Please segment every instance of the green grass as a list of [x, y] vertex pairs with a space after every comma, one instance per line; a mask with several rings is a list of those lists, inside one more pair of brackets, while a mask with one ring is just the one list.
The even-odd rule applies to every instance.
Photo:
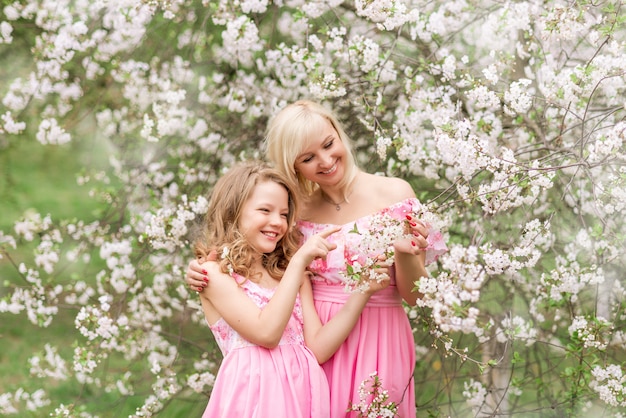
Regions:
[[[81, 161], [90, 156], [77, 145], [68, 145], [61, 147], [45, 147], [22, 138], [12, 138], [9, 147], [0, 149], [0, 197], [1, 207], [0, 228], [6, 235], [14, 235], [13, 224], [29, 211], [39, 212], [44, 216], [49, 213], [55, 219], [79, 217], [94, 211], [100, 205], [87, 197], [87, 190], [76, 185], [75, 174], [81, 167]], [[0, 373], [3, 377], [0, 386], [0, 394], [10, 386], [20, 385], [29, 380], [27, 359], [35, 353], [41, 350], [46, 342], [55, 343], [64, 339], [67, 327], [73, 326], [73, 316], [66, 313], [58, 316], [48, 328], [43, 329], [31, 324], [23, 314], [15, 315], [4, 313], [0, 322], [0, 338], [3, 348], [0, 352]], [[4, 257], [0, 262], [0, 278], [3, 289], [8, 283], [19, 284], [20, 279], [14, 267]], [[23, 259], [33, 258], [28, 247], [20, 247], [12, 256], [17, 264]], [[4, 288], [0, 295], [5, 293]]]
[[[50, 214], [54, 222], [76, 218], [88, 221], [95, 220], [102, 204], [89, 197], [89, 186], [78, 186], [75, 175], [85, 169], [106, 169], [106, 145], [85, 137], [81, 138], [82, 142], [67, 144], [63, 146], [43, 146], [31, 140], [11, 137], [9, 147], [0, 148], [0, 228], [6, 235], [13, 235], [14, 222], [24, 217], [26, 212], [38, 212], [43, 216]], [[48, 327], [41, 328], [29, 322], [25, 314], [0, 314], [0, 377], [0, 393], [13, 392], [21, 387], [30, 393], [39, 388], [44, 388], [52, 402], [45, 410], [76, 401], [86, 406], [90, 414], [95, 414], [102, 418], [114, 418], [132, 415], [145, 400], [149, 386], [136, 388], [138, 392], [134, 396], [123, 397], [115, 390], [109, 393], [102, 391], [96, 393], [72, 379], [61, 381], [30, 376], [28, 359], [37, 354], [43, 354], [46, 342], [58, 348], [60, 356], [71, 362], [75, 341], [81, 338], [74, 325], [76, 311], [66, 309], [59, 312]], [[185, 395], [170, 401], [163, 416], [201, 416], [207, 401], [200, 395], [187, 391]], [[89, 267], [79, 263], [68, 264], [56, 280], [70, 281], [74, 277], [96, 282], [94, 275], [83, 272], [99, 270], [93, 263], [100, 262], [97, 257], [92, 257]], [[6, 257], [0, 260], [0, 298], [8, 292], [7, 285], [20, 285], [23, 280]], [[194, 341], [207, 341], [207, 350], [211, 344], [210, 331], [205, 327], [199, 327], [186, 321], [182, 324], [171, 325], [184, 327], [180, 330], [170, 329], [172, 333], [180, 332]], [[141, 362], [130, 364], [120, 356], [108, 358], [103, 372], [136, 367], [145, 369]], [[11, 255], [14, 262], [27, 261], [31, 266], [33, 246], [22, 243]], [[192, 360], [200, 355], [197, 348], [182, 347], [179, 355]], [[40, 417], [43, 411], [34, 412], [20, 411], [20, 417]], [[145, 381], [148, 386], [152, 378], [146, 375]], [[66, 367], [71, 370], [72, 365], [68, 363]]]
[[96, 162], [102, 165], [97, 159], [98, 149], [89, 150], [76, 145], [69, 144], [62, 146], [44, 146], [21, 139], [17, 139], [8, 149], [0, 149], [0, 198], [2, 214], [0, 218], [0, 229], [6, 231], [12, 228], [13, 222], [23, 216], [26, 211], [31, 210], [39, 212], [43, 215], [50, 213], [55, 219], [69, 219], [79, 216], [84, 218], [99, 207], [99, 203], [89, 199], [87, 187], [79, 186], [76, 182], [76, 174], [85, 166], [93, 166]]
[[[88, 197], [88, 186], [78, 186], [75, 175], [85, 167], [94, 167], [103, 166], [101, 159], [104, 154], [101, 149], [95, 149], [89, 144], [67, 144], [63, 146], [43, 146], [33, 140], [17, 137], [12, 139], [8, 147], [0, 148], [0, 224], [0, 229], [6, 235], [15, 235], [14, 223], [22, 219], [29, 213], [40, 213], [42, 217], [50, 214], [53, 221], [78, 218], [88, 221], [95, 219], [96, 213], [102, 204]], [[20, 284], [21, 279], [8, 259], [4, 258], [0, 260], [0, 296], [4, 295], [6, 283]], [[19, 245], [18, 251], [12, 251], [13, 262], [17, 264], [25, 260], [32, 262], [32, 245]]]

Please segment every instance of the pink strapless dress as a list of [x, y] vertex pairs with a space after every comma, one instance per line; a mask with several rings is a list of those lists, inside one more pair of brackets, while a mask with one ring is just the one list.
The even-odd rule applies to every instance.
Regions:
[[[240, 418], [314, 418], [329, 417], [329, 387], [323, 371], [312, 352], [304, 344], [302, 308], [298, 297], [294, 310], [278, 346], [271, 350], [251, 343], [243, 338], [221, 318], [210, 328], [224, 356], [203, 418], [223, 418], [227, 417]], [[261, 308], [267, 305], [275, 290], [263, 288], [246, 279], [241, 285], [247, 295]], [[241, 277], [237, 276], [237, 280], [241, 281]]]
[[[415, 363], [414, 339], [409, 321], [402, 305], [402, 300], [397, 290], [392, 272], [390, 286], [372, 296], [351, 333], [332, 358], [322, 365], [330, 386], [330, 418], [357, 417], [357, 413], [347, 411], [352, 403], [359, 403], [359, 385], [375, 371], [381, 380], [383, 388], [389, 392], [389, 400], [398, 404], [398, 416], [402, 418], [416, 417], [416, 412], [413, 375]], [[362, 235], [350, 232], [354, 230], [355, 224], [359, 231], [369, 230], [374, 215], [389, 215], [402, 221], [420, 205], [417, 199], [408, 199], [392, 205], [376, 213], [358, 219], [341, 226], [343, 230], [330, 236], [329, 240], [337, 244], [337, 248], [329, 253], [326, 260], [316, 260], [308, 267], [316, 274], [312, 281], [315, 306], [322, 322], [326, 323], [339, 311], [349, 296], [344, 289], [344, 278], [340, 273], [346, 269], [346, 260], [359, 254]], [[440, 232], [431, 231], [428, 238], [429, 246], [426, 253], [427, 263], [432, 262], [447, 249]], [[330, 225], [301, 221], [297, 225], [306, 238], [322, 231]]]

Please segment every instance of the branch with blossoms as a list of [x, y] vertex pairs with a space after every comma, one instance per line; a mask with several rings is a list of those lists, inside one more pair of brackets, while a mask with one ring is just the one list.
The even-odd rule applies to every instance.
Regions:
[[398, 404], [389, 400], [388, 390], [384, 389], [383, 383], [375, 370], [365, 379], [359, 384], [359, 403], [354, 403], [350, 402], [350, 406], [347, 412], [358, 412], [358, 417], [365, 418], [392, 418], [397, 416]]
[[[345, 248], [346, 269], [340, 273], [345, 278], [345, 291], [350, 292], [367, 290], [369, 280], [381, 281], [389, 278], [388, 274], [376, 270], [382, 267], [393, 265], [395, 254], [394, 242], [404, 239], [411, 240], [415, 238], [409, 232], [407, 217], [422, 221], [429, 231], [428, 246], [422, 249], [427, 253], [426, 263], [428, 264], [434, 261], [447, 250], [441, 233], [438, 229], [443, 225], [442, 219], [438, 219], [436, 214], [428, 210], [427, 206], [415, 201], [412, 210], [395, 215], [388, 211], [373, 214], [366, 219], [366, 223], [362, 224], [360, 231], [356, 222], [346, 237], [347, 244]], [[358, 235], [358, 239], [352, 242], [351, 234]], [[401, 215], [402, 219], [397, 218]]]
[[350, 292], [365, 291], [368, 287], [368, 280], [382, 281], [390, 278], [388, 274], [376, 272], [380, 267], [389, 265], [393, 263], [395, 252], [393, 244], [396, 240], [411, 237], [407, 232], [406, 221], [397, 219], [385, 213], [371, 216], [369, 224], [364, 231], [360, 231], [355, 223], [349, 233], [360, 235], [361, 242], [352, 254], [350, 246], [346, 246], [346, 270], [341, 272], [345, 280], [345, 291]]

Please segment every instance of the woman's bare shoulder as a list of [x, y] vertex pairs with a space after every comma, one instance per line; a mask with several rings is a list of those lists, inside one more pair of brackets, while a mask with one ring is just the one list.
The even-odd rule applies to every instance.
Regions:
[[389, 204], [404, 200], [410, 198], [415, 197], [415, 194], [410, 184], [406, 180], [396, 177], [389, 177], [382, 175], [366, 174], [365, 181], [366, 179], [367, 188], [371, 191], [373, 190], [379, 196]]

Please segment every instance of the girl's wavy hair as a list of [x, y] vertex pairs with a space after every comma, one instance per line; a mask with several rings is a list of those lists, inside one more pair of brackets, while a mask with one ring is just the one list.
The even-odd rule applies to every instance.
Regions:
[[195, 242], [195, 255], [201, 262], [208, 259], [210, 253], [216, 250], [221, 272], [228, 274], [234, 272], [247, 279], [252, 273], [250, 267], [256, 252], [239, 230], [239, 222], [243, 207], [258, 184], [269, 181], [274, 182], [284, 187], [288, 194], [287, 232], [277, 244], [273, 252], [264, 254], [262, 261], [269, 274], [276, 279], [281, 279], [292, 256], [298, 248], [301, 240], [301, 234], [295, 226], [297, 203], [294, 187], [285, 176], [265, 163], [257, 161], [234, 164], [216, 183], [212, 191], [200, 238]]
[[296, 159], [300, 156], [307, 145], [307, 139], [319, 129], [318, 116], [328, 121], [333, 127], [347, 151], [345, 159], [345, 174], [339, 184], [346, 199], [349, 187], [354, 180], [358, 171], [357, 163], [352, 150], [352, 142], [333, 113], [321, 104], [307, 100], [300, 100], [286, 106], [273, 117], [269, 122], [264, 143], [266, 156], [277, 168], [287, 176], [289, 180], [299, 185], [298, 191], [303, 199], [308, 199], [318, 189], [319, 185], [307, 179], [295, 170]]

